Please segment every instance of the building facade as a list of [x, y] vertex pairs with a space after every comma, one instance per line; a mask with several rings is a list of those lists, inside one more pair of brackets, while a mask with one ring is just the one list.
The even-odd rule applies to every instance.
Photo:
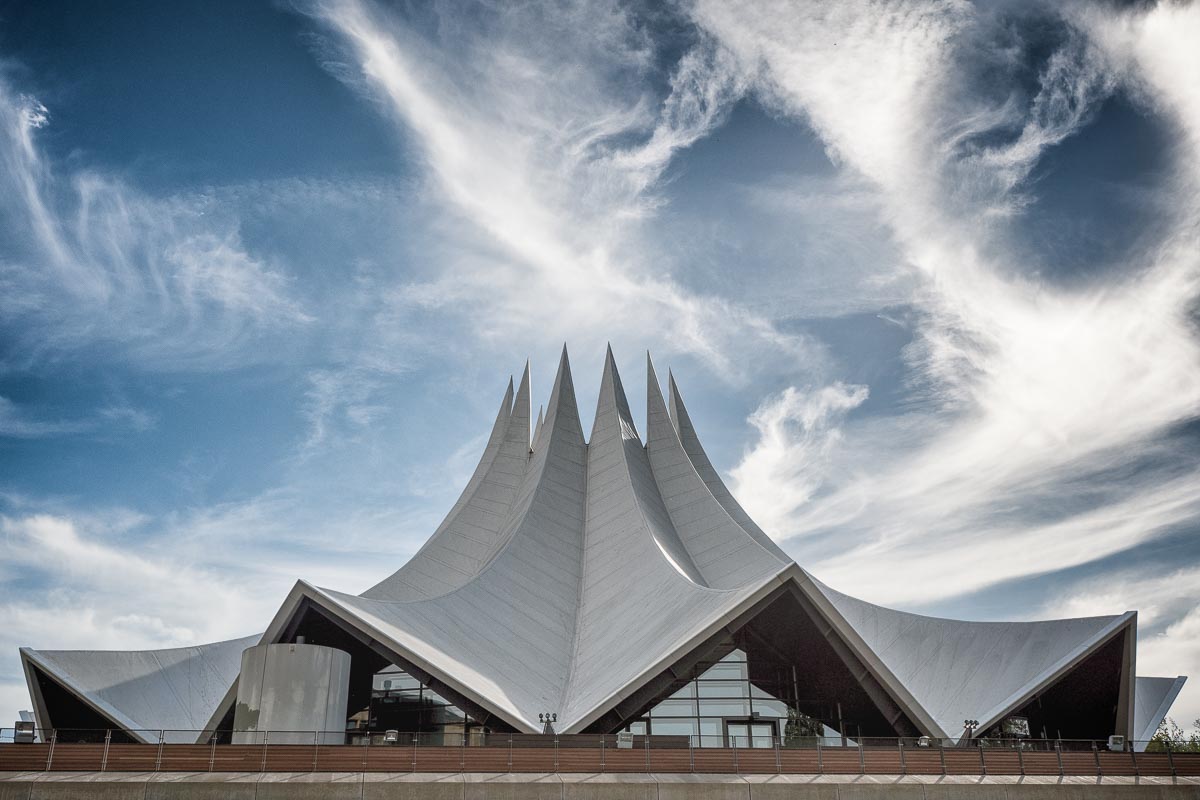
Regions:
[[1036, 622], [970, 622], [917, 615], [868, 604], [822, 584], [785, 554], [740, 507], [705, 454], [672, 375], [665, 396], [647, 359], [647, 431], [637, 432], [611, 350], [606, 357], [596, 415], [585, 439], [565, 347], [545, 411], [533, 417], [528, 365], [515, 392], [511, 379], [478, 466], [458, 501], [419, 552], [391, 576], [358, 596], [298, 581], [262, 635], [190, 648], [142, 652], [21, 650], [38, 727], [78, 733], [109, 728], [135, 740], [200, 740], [235, 728], [235, 707], [255, 676], [239, 675], [246, 647], [302, 643], [344, 651], [350, 658], [345, 718], [348, 741], [378, 738], [397, 730], [470, 743], [495, 732], [542, 732], [549, 716], [556, 732], [688, 736], [699, 746], [766, 746], [824, 738], [847, 742], [899, 736], [960, 740], [1001, 735], [1054, 739], [1150, 738], [1185, 679], [1135, 677], [1136, 613]]

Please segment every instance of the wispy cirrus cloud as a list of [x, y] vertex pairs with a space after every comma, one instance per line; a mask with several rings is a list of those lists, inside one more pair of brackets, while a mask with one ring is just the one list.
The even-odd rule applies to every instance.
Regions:
[[84, 346], [117, 344], [149, 365], [178, 367], [219, 361], [231, 365], [239, 343], [260, 333], [301, 326], [312, 319], [292, 292], [283, 269], [248, 252], [241, 242], [238, 218], [202, 192], [157, 198], [100, 171], [57, 166], [39, 146], [38, 138], [52, 122], [52, 113], [34, 97], [16, 91], [6, 76], [0, 76], [0, 223], [8, 247], [0, 261], [0, 309], [9, 325], [8, 360], [19, 365]]
[[153, 428], [157, 420], [151, 412], [128, 404], [110, 404], [98, 409], [93, 415], [75, 418], [45, 418], [3, 396], [0, 396], [0, 438], [37, 439], [97, 432], [103, 427], [108, 431], [125, 429], [140, 432]]
[[663, 98], [647, 88], [654, 78], [655, 42], [620, 5], [585, 3], [551, 7], [485, 7], [471, 23], [459, 19], [413, 20], [361, 0], [313, 3], [307, 8], [333, 35], [335, 72], [361, 87], [413, 136], [426, 163], [430, 200], [452, 216], [434, 250], [441, 264], [428, 282], [412, 284], [407, 298], [447, 314], [467, 315], [475, 334], [487, 341], [558, 341], [569, 338], [579, 346], [614, 338], [640, 345], [652, 340], [665, 350], [695, 354], [728, 376], [740, 376], [745, 370], [734, 354], [752, 346], [771, 348], [798, 362], [815, 362], [820, 357], [806, 337], [781, 332], [771, 321], [723, 299], [687, 290], [670, 275], [674, 265], [647, 258], [646, 226], [661, 201], [654, 191], [672, 157], [717, 126], [750, 81], [731, 54], [706, 37], [691, 45], [667, 76]]
[[[1200, 522], [1200, 468], [1177, 428], [1200, 415], [1200, 347], [1193, 316], [1200, 286], [1199, 120], [1195, 95], [1181, 90], [1200, 66], [1188, 37], [1200, 22], [1196, 7], [1165, 5], [1128, 10], [1068, 4], [1052, 19], [1062, 37], [1028, 89], [1017, 69], [1021, 16], [1044, 12], [1018, 4], [989, 9], [954, 2], [909, 2], [867, 8], [864, 4], [756, 4], [754, 12], [737, 4], [700, 2], [692, 10], [697, 23], [745, 62], [762, 65], [756, 92], [779, 111], [811, 126], [838, 164], [873, 188], [883, 220], [918, 285], [909, 302], [917, 310], [906, 354], [910, 411], [887, 418], [848, 418], [836, 453], [811, 454], [813, 430], [803, 411], [769, 398], [751, 420], [759, 435], [731, 474], [752, 512], [770, 516], [777, 536], [814, 555], [807, 563], [823, 578], [884, 603], [929, 604], [997, 582], [1063, 570]], [[1016, 247], [1020, 219], [1037, 199], [1031, 174], [1047, 152], [1085, 127], [1106, 100], [1119, 92], [1182, 133], [1173, 176], [1154, 188], [1169, 213], [1154, 240], [1143, 242], [1116, 273], [1099, 269], [1067, 286], [1028, 268]], [[805, 491], [760, 499], [754, 485], [797, 479]], [[1125, 610], [1105, 607], [1086, 602], [1088, 614]], [[764, 428], [760, 422], [781, 415], [786, 422]]]

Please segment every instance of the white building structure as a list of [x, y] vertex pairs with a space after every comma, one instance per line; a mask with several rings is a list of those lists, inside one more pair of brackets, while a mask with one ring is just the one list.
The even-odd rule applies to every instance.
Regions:
[[879, 607], [833, 590], [802, 569], [754, 523], [728, 490], [702, 448], [672, 376], [666, 398], [648, 358], [647, 431], [638, 435], [611, 351], [607, 354], [591, 437], [584, 437], [565, 347], [545, 412], [533, 418], [528, 365], [514, 395], [511, 379], [478, 467], [455, 505], [420, 551], [390, 577], [358, 596], [298, 581], [261, 636], [176, 650], [123, 652], [21, 650], [39, 727], [71, 730], [112, 727], [137, 740], [157, 740], [160, 731], [231, 731], [242, 651], [252, 645], [305, 641], [351, 654], [344, 719], [353, 737], [401, 729], [436, 735], [543, 731], [542, 714], [555, 714], [558, 733], [621, 731], [695, 737], [699, 744], [752, 746], [814, 734], [856, 741], [875, 736], [987, 737], [1013, 728], [1006, 720], [1019, 720], [1033, 738], [1104, 739], [1111, 734], [1147, 739], [1167, 712], [1184, 678], [1135, 678], [1136, 613], [1036, 622], [972, 622], [935, 618]]

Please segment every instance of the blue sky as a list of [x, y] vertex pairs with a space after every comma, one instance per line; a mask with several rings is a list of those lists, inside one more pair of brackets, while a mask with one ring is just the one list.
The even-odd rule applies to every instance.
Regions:
[[[490, 4], [370, 2], [86, 4], [0, 2], [0, 708], [27, 707], [16, 648], [167, 647], [258, 632], [296, 579], [357, 592], [397, 568], [432, 531], [471, 472], [509, 377], [532, 359], [536, 401], [544, 402], [559, 347], [569, 343], [584, 420], [591, 416], [605, 344], [611, 341], [640, 420], [645, 350], [675, 373], [712, 458], [752, 514], [800, 563], [842, 591], [906, 609], [978, 619], [1139, 612], [1140, 674], [1200, 674], [1200, 52], [1200, 7], [1178, 4], [896, 2], [886, 5], [764, 2]], [[1176, 718], [1200, 717], [1200, 678], [1180, 696]]]

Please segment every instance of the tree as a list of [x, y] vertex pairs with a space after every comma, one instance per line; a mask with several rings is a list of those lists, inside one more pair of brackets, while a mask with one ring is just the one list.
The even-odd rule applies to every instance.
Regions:
[[793, 708], [788, 708], [788, 717], [785, 727], [783, 741], [784, 747], [815, 746], [819, 741], [824, 729], [822, 722], [806, 715]]
[[1193, 731], [1185, 736], [1184, 730], [1172, 718], [1164, 718], [1146, 748], [1146, 752], [1166, 752], [1168, 748], [1173, 752], [1185, 752], [1200, 753], [1200, 717], [1193, 722]]

